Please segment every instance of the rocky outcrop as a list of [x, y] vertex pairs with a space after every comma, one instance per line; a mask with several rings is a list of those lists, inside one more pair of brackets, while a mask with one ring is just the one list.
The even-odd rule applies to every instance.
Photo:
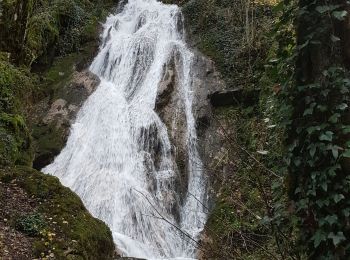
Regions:
[[[211, 93], [225, 89], [225, 84], [221, 77], [220, 73], [216, 70], [214, 62], [198, 51], [194, 51], [195, 55], [193, 62], [192, 74], [193, 78], [193, 83], [194, 101], [193, 108], [195, 119], [196, 119], [198, 140], [198, 149], [203, 163], [209, 186], [212, 186], [214, 173], [214, 166], [217, 154], [223, 145], [224, 141], [220, 132], [220, 125], [215, 115], [214, 107], [212, 105], [208, 96]], [[210, 192], [212, 189], [210, 187], [206, 189]], [[213, 194], [208, 194], [211, 199]], [[209, 206], [212, 204], [209, 200]]]
[[50, 163], [59, 152], [64, 145], [68, 136], [70, 127], [74, 120], [79, 109], [88, 97], [96, 88], [100, 82], [99, 78], [88, 70], [83, 70], [82, 72], [74, 71], [70, 77], [72, 78], [61, 88], [57, 92], [54, 99], [47, 98], [38, 103], [39, 104], [35, 107], [34, 130], [33, 134], [36, 152], [33, 164], [34, 168], [39, 170]]
[[51, 105], [49, 110], [42, 120], [43, 124], [55, 124], [57, 128], [65, 127], [66, 129], [73, 122], [78, 111], [82, 104], [87, 98], [96, 88], [100, 81], [98, 77], [89, 71], [86, 70], [82, 72], [75, 72], [72, 77], [72, 78], [65, 88], [64, 98], [59, 98], [53, 101]]
[[[181, 195], [186, 193], [188, 183], [187, 166], [188, 157], [186, 143], [186, 129], [187, 125], [184, 105], [181, 97], [182, 93], [179, 83], [179, 74], [178, 69], [181, 65], [182, 60], [175, 49], [172, 57], [163, 69], [163, 76], [158, 88], [158, 90], [155, 109], [162, 121], [166, 126], [168, 130], [168, 134], [172, 145], [172, 152], [173, 161], [176, 162], [177, 179], [173, 181], [177, 184], [177, 193], [173, 196], [177, 196], [181, 199], [184, 197]], [[178, 215], [177, 206], [174, 202], [173, 211], [175, 216]]]
[[107, 259], [115, 259], [116, 255], [111, 232], [103, 222], [95, 218], [87, 211], [79, 197], [67, 188], [62, 185], [56, 177], [46, 175], [27, 167], [0, 168], [0, 203], [1, 207], [0, 212], [0, 259]]
[[[188, 153], [186, 141], [186, 132], [187, 130], [185, 108], [181, 97], [183, 94], [179, 84], [179, 74], [177, 70], [182, 68], [182, 60], [175, 50], [172, 58], [164, 68], [163, 78], [159, 86], [156, 104], [156, 110], [160, 117], [167, 127], [170, 140], [173, 145], [172, 154], [177, 167], [179, 177], [178, 181], [178, 195], [186, 194], [188, 181], [187, 163], [188, 159]], [[225, 85], [221, 80], [219, 74], [215, 69], [214, 63], [199, 52], [192, 50], [194, 53], [193, 63], [191, 68], [193, 103], [193, 113], [195, 118], [198, 138], [198, 146], [201, 157], [205, 167], [205, 175], [210, 176], [211, 165], [215, 156], [215, 150], [220, 148], [220, 138], [217, 138], [217, 131], [218, 127], [213, 116], [212, 106], [208, 97], [210, 93], [224, 89]]]

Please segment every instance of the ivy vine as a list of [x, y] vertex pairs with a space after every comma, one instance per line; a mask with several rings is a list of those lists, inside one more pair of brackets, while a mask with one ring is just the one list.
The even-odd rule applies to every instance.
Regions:
[[[288, 171], [287, 183], [291, 205], [288, 214], [295, 220], [298, 231], [298, 249], [312, 259], [345, 259], [350, 256], [350, 175], [349, 171], [350, 145], [349, 137], [350, 131], [349, 109], [350, 93], [350, 76], [343, 59], [344, 36], [341, 28], [348, 16], [349, 3], [345, 1], [331, 1], [319, 0], [311, 1], [299, 0], [298, 11], [296, 16], [281, 21], [278, 32], [286, 32], [286, 26], [294, 22], [297, 32], [296, 43], [293, 47], [293, 36], [285, 37], [286, 41], [280, 40], [274, 67], [281, 87], [278, 97], [280, 125], [285, 127], [287, 149], [286, 154], [286, 164]], [[292, 6], [297, 7], [295, 1], [284, 1], [281, 5], [284, 11]]]

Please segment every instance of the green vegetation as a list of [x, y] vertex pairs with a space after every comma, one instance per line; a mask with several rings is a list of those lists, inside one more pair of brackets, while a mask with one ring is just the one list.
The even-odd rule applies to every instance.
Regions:
[[17, 164], [30, 165], [32, 158], [31, 138], [29, 132], [22, 114], [25, 104], [29, 102], [31, 92], [34, 88], [35, 77], [31, 77], [29, 72], [25, 69], [16, 68], [3, 58], [0, 62], [0, 113], [0, 135], [1, 139], [0, 146], [0, 164], [7, 165], [16, 163]]
[[[110, 0], [101, 1], [97, 4], [91, 1], [85, 0], [52, 0], [36, 1], [38, 0], [26, 1], [20, 0], [12, 1], [6, 0], [3, 4], [3, 15], [4, 19], [1, 20], [0, 27], [3, 32], [3, 38], [0, 46], [2, 50], [11, 53], [11, 58], [18, 64], [23, 64], [31, 66], [33, 63], [37, 65], [44, 66], [50, 65], [53, 59], [57, 55], [65, 55], [79, 50], [82, 45], [92, 39], [96, 39], [96, 31], [99, 19], [104, 19], [106, 15], [106, 11], [114, 5], [116, 1]], [[16, 22], [21, 20], [21, 23]]]
[[[2, 4], [2, 14], [0, 22], [1, 39], [0, 44], [0, 136], [0, 164], [5, 165], [31, 165], [33, 158], [33, 147], [31, 135], [32, 130], [28, 123], [31, 115], [27, 114], [32, 103], [38, 102], [38, 98], [47, 97], [52, 98], [69, 80], [75, 66], [84, 67], [93, 54], [96, 47], [98, 36], [98, 22], [106, 16], [107, 12], [115, 3], [111, 0], [102, 1], [99, 5], [89, 1], [68, 1], [64, 0], [26, 1], [19, 0], [13, 1], [6, 0]], [[46, 127], [37, 125], [33, 134], [35, 138], [42, 138], [41, 134], [47, 133], [51, 136], [35, 144], [35, 149], [42, 149], [44, 153], [54, 145], [58, 151], [62, 146], [64, 141], [61, 133], [53, 126]], [[40, 71], [39, 75], [29, 71]]]
[[31, 236], [36, 236], [40, 234], [40, 231], [44, 229], [45, 225], [43, 218], [40, 214], [36, 213], [33, 214], [21, 216], [17, 218], [15, 223], [16, 229], [22, 232]]
[[[299, 24], [297, 28], [298, 36], [295, 51], [290, 57], [280, 56], [280, 63], [287, 63], [293, 60], [297, 61], [293, 79], [283, 83], [279, 99], [280, 115], [286, 122], [285, 131], [286, 135], [285, 142], [287, 146], [286, 158], [289, 181], [289, 197], [294, 205], [292, 215], [295, 220], [297, 228], [301, 231], [297, 239], [299, 243], [298, 249], [306, 254], [308, 258], [319, 259], [346, 259], [350, 254], [350, 230], [348, 225], [350, 188], [350, 179], [348, 165], [350, 155], [349, 136], [349, 113], [348, 109], [350, 84], [349, 79], [347, 47], [349, 28], [344, 24], [348, 17], [349, 4], [338, 0], [327, 3], [320, 1], [315, 1], [311, 3], [300, 1], [300, 9], [304, 11], [297, 17]], [[307, 28], [300, 24], [308, 24]]]
[[186, 20], [187, 28], [190, 28], [190, 42], [194, 43], [202, 52], [213, 59], [228, 87], [232, 87], [259, 88], [258, 84], [258, 70], [261, 70], [260, 64], [264, 62], [268, 48], [268, 41], [265, 39], [272, 22], [270, 1], [260, 1], [252, 2], [224, 0], [225, 1], [199, 0], [190, 1], [183, 6], [183, 10]]

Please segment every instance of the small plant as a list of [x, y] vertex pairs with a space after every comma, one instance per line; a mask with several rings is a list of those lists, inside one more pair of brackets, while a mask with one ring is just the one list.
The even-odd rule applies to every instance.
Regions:
[[45, 227], [45, 221], [41, 215], [37, 213], [33, 213], [35, 214], [25, 215], [27, 216], [21, 216], [16, 220], [15, 224], [15, 228], [19, 231], [31, 236], [35, 236], [39, 235], [41, 230]]

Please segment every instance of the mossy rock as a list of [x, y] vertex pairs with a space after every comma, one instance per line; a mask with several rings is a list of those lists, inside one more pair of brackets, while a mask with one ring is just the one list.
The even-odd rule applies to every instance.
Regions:
[[105, 223], [95, 218], [87, 211], [79, 197], [69, 189], [61, 185], [57, 178], [37, 171], [27, 167], [17, 167], [13, 168], [4, 168], [0, 169], [0, 181], [4, 183], [14, 183], [25, 190], [29, 196], [36, 199], [37, 203], [37, 213], [45, 219], [45, 228], [41, 230], [36, 240], [33, 245], [35, 253], [37, 257], [53, 252], [57, 260], [58, 259], [114, 259], [115, 255], [115, 246], [113, 241], [111, 232]]

